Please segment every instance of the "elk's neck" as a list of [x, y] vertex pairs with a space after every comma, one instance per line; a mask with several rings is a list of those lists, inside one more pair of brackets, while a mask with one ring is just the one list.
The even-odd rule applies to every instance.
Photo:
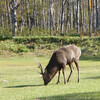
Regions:
[[58, 67], [54, 66], [56, 67], [52, 67], [52, 68], [48, 70], [48, 72], [50, 76], [49, 76], [51, 80], [53, 77], [54, 77], [58, 70]]
[[56, 55], [54, 52], [46, 68], [49, 75], [50, 80], [54, 77], [58, 70], [59, 70], [57, 66]]

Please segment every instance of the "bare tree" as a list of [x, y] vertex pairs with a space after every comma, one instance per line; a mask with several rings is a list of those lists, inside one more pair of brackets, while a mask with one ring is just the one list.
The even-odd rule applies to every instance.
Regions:
[[91, 38], [91, 30], [92, 32], [91, 25], [91, 0], [88, 0], [88, 9], [89, 21], [89, 34]]
[[98, 0], [96, 0], [96, 27], [98, 31], [99, 25], [99, 13], [98, 15], [99, 4]]
[[23, 31], [24, 23], [24, 0], [22, 0], [21, 5], [21, 33]]
[[10, 3], [11, 13], [12, 25], [12, 36], [15, 36], [17, 32], [17, 9], [20, 5], [21, 1], [20, 2], [17, 0], [12, 0]]

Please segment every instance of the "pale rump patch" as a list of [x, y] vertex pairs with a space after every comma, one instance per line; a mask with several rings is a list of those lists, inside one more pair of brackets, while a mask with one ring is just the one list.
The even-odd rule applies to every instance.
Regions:
[[78, 47], [77, 55], [77, 59], [78, 61], [81, 54], [81, 51]]
[[71, 51], [71, 59], [75, 58], [75, 55], [72, 49]]

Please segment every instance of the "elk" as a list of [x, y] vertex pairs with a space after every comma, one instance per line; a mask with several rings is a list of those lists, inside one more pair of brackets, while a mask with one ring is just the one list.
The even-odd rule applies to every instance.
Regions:
[[[78, 82], [80, 82], [80, 79], [79, 66], [78, 62], [81, 55], [81, 51], [80, 48], [79, 48], [75, 45], [69, 45], [65, 46], [55, 51], [54, 52], [52, 55], [52, 56], [47, 66], [46, 67], [44, 73], [43, 70], [42, 66], [36, 58], [35, 60], [39, 65], [40, 71], [41, 69], [41, 74], [43, 77], [44, 85], [47, 85], [53, 78], [58, 71], [58, 79], [57, 84], [60, 83], [60, 76], [61, 70], [62, 68], [62, 72], [64, 79], [64, 83], [65, 85], [67, 81], [68, 83], [69, 81], [73, 71], [73, 67], [72, 63], [74, 62], [76, 66], [78, 73]], [[70, 73], [68, 78], [66, 82], [65, 74], [65, 69], [66, 65], [69, 65], [70, 69]]]

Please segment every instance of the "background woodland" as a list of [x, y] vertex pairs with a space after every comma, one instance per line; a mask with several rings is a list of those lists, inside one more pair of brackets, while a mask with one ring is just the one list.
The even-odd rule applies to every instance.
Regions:
[[82, 35], [86, 35], [90, 36], [95, 35], [100, 35], [100, 0], [3, 0], [1, 1], [0, 2], [0, 34], [3, 35], [21, 36], [26, 35], [46, 35], [44, 36], [51, 35], [55, 36], [60, 35], [69, 35], [73, 33]]

